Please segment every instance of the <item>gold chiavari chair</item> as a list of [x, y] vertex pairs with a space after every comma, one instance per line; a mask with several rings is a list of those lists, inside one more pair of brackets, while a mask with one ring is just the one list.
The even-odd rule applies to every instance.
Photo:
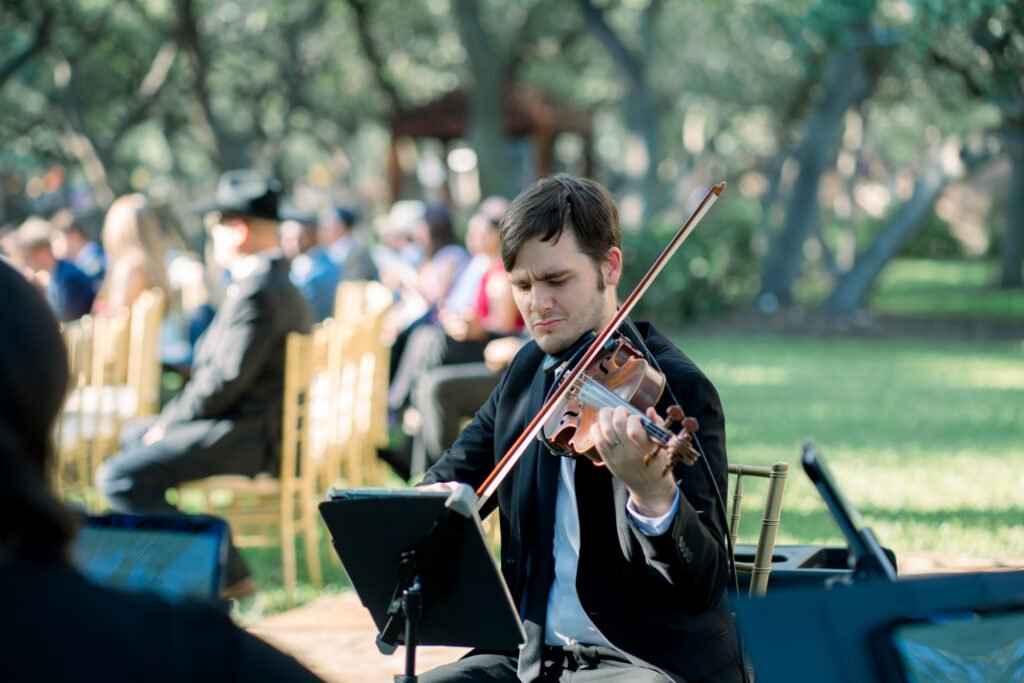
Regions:
[[753, 562], [735, 562], [736, 570], [751, 574], [749, 596], [762, 596], [766, 593], [777, 531], [780, 518], [784, 486], [788, 471], [788, 462], [777, 462], [769, 467], [738, 464], [730, 464], [728, 468], [729, 474], [735, 476], [729, 532], [735, 548], [741, 513], [741, 503], [743, 496], [743, 477], [748, 476], [768, 478], [768, 486], [758, 539], [755, 549]]
[[255, 477], [240, 475], [221, 475], [185, 483], [179, 487], [179, 495], [183, 498], [199, 495], [205, 512], [223, 517], [230, 523], [234, 543], [239, 547], [280, 547], [285, 589], [290, 601], [294, 600], [297, 581], [296, 536], [302, 536], [310, 582], [317, 587], [323, 585], [319, 549], [320, 528], [317, 515], [316, 468], [312, 456], [315, 439], [310, 437], [317, 408], [312, 407], [316, 377], [322, 374], [315, 360], [325, 358], [326, 337], [320, 325], [309, 334], [291, 333], [287, 340], [283, 402], [281, 458], [279, 475], [260, 474]]

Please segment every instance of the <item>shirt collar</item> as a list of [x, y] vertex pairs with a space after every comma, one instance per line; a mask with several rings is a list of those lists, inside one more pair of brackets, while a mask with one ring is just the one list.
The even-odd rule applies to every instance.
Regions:
[[263, 251], [248, 255], [233, 264], [230, 269], [232, 278], [235, 281], [247, 279], [257, 272], [262, 266], [272, 259], [281, 257], [282, 253], [279, 248], [275, 247]]

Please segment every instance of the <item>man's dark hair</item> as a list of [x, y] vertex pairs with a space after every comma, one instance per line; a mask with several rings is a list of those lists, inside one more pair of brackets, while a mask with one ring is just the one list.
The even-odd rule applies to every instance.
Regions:
[[49, 490], [48, 483], [54, 455], [51, 436], [55, 419], [61, 407], [69, 381], [67, 353], [54, 315], [42, 296], [22, 275], [0, 257], [0, 289], [5, 293], [0, 302], [0, 378], [0, 557], [9, 552], [52, 559], [65, 558], [68, 543], [73, 534], [73, 520]]
[[501, 255], [506, 271], [512, 270], [521, 247], [527, 240], [537, 237], [546, 242], [557, 242], [566, 226], [571, 227], [581, 250], [597, 265], [602, 262], [612, 247], [620, 247], [622, 235], [616, 204], [606, 189], [595, 181], [563, 174], [558, 174], [537, 181], [517, 196], [504, 214], [500, 225]]

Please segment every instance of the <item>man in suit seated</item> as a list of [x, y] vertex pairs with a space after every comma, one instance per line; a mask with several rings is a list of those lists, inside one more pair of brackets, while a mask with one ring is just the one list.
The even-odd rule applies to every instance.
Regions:
[[[189, 381], [155, 418], [126, 425], [121, 436], [123, 450], [102, 464], [97, 472], [97, 484], [115, 509], [133, 512], [157, 512], [174, 510], [165, 497], [165, 490], [186, 481], [222, 474], [254, 474], [277, 470], [280, 444], [285, 347], [288, 333], [309, 331], [311, 314], [302, 296], [289, 279], [289, 267], [280, 250], [277, 231], [279, 184], [248, 171], [232, 171], [221, 177], [214, 202], [204, 207], [205, 213], [215, 212], [210, 230], [214, 261], [230, 271], [232, 282], [214, 318], [197, 343]], [[256, 589], [238, 552], [232, 547], [225, 578], [226, 595], [242, 597]]]
[[[736, 636], [725, 595], [728, 560], [725, 544], [726, 524], [717, 505], [715, 487], [724, 492], [727, 472], [723, 410], [715, 388], [697, 366], [650, 324], [625, 321], [618, 328], [655, 359], [668, 384], [654, 408], [660, 416], [674, 403], [695, 419], [709, 470], [672, 463], [663, 448], [648, 463], [645, 457], [655, 449], [640, 417], [622, 407], [600, 408], [588, 434], [604, 467], [597, 467], [586, 458], [555, 455], [534, 441], [485, 506], [485, 513], [497, 503], [501, 533], [501, 571], [523, 618], [528, 640], [519, 652], [474, 651], [457, 662], [420, 676], [421, 681], [629, 680], [734, 683], [742, 677]], [[539, 410], [574, 352], [616, 317], [618, 283], [622, 273], [621, 231], [615, 202], [601, 185], [588, 180], [561, 175], [538, 181], [514, 199], [500, 223], [501, 257], [518, 306], [532, 338], [514, 357], [492, 394], [455, 443], [425, 475], [427, 489], [451, 490], [457, 481], [478, 488]], [[681, 450], [689, 460], [696, 454], [689, 445]]]

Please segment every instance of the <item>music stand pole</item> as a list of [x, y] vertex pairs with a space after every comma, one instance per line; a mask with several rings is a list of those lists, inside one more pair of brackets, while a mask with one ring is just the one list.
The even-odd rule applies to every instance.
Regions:
[[418, 634], [417, 630], [419, 617], [421, 616], [422, 596], [422, 589], [421, 578], [417, 574], [412, 585], [403, 592], [403, 610], [405, 618], [405, 640], [406, 646], [405, 673], [394, 676], [395, 683], [414, 683], [418, 680], [415, 671], [415, 660]]

